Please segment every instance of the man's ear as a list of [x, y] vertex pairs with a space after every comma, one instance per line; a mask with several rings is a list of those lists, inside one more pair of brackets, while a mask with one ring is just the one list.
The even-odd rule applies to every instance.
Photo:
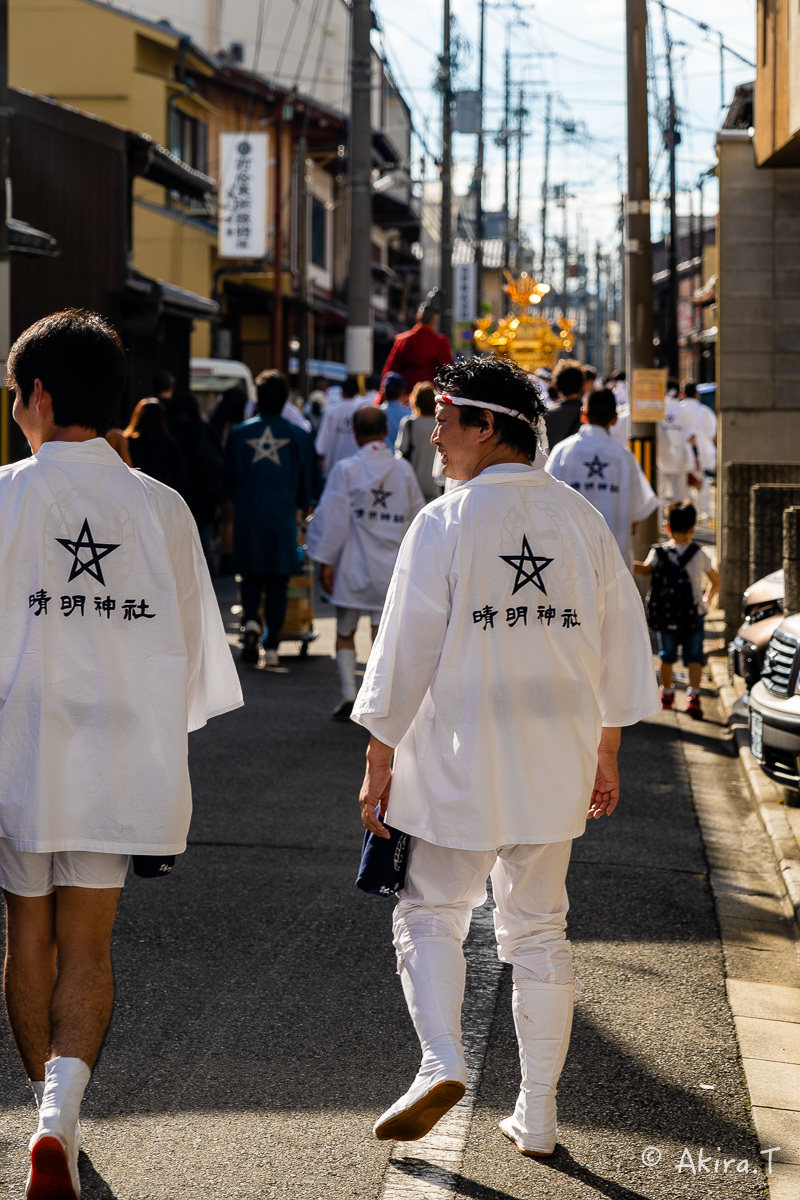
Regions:
[[31, 399], [31, 403], [39, 415], [46, 416], [52, 414], [52, 398], [49, 392], [45, 389], [41, 380], [37, 377], [34, 381], [34, 386]]
[[492, 439], [495, 433], [495, 427], [494, 414], [489, 410], [484, 410], [484, 426], [482, 427], [478, 436], [478, 442], [484, 442]]
[[582, 424], [588, 424], [588, 415], [585, 409], [582, 408], [580, 412], [580, 420]]

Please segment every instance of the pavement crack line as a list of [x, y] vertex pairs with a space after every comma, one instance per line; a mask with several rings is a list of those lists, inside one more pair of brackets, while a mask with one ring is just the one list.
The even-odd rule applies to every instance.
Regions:
[[396, 1143], [389, 1161], [380, 1200], [442, 1200], [443, 1194], [457, 1194], [460, 1182], [460, 1172], [495, 1012], [503, 965], [498, 959], [493, 920], [493, 903], [491, 898], [473, 914], [470, 936], [464, 947], [467, 960], [467, 981], [462, 1009], [463, 1042], [469, 1075], [467, 1090], [461, 1101], [442, 1118], [427, 1136], [414, 1142]]

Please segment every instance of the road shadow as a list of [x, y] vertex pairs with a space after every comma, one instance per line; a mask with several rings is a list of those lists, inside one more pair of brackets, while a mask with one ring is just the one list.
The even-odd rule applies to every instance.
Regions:
[[109, 1185], [98, 1172], [86, 1152], [80, 1151], [78, 1163], [81, 1187], [81, 1200], [117, 1200], [117, 1197]]

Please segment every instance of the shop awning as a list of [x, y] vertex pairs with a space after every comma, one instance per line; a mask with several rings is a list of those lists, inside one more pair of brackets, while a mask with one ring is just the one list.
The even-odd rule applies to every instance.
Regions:
[[59, 257], [60, 253], [56, 239], [51, 235], [15, 218], [10, 218], [7, 222], [8, 232], [9, 250], [18, 253], [34, 256]]
[[129, 133], [128, 137], [131, 168], [133, 174], [142, 177], [183, 195], [201, 199], [216, 190], [216, 181], [191, 167], [154, 141], [147, 134], [137, 133]]
[[147, 276], [133, 268], [128, 274], [125, 287], [127, 291], [135, 294], [163, 313], [191, 320], [200, 319], [213, 320], [219, 315], [219, 305], [216, 301], [171, 284]]

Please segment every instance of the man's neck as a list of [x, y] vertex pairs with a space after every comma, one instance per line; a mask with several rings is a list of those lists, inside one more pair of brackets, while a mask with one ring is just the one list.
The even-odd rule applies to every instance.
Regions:
[[475, 466], [469, 478], [473, 479], [489, 467], [497, 465], [518, 464], [531, 467], [531, 462], [522, 452], [513, 452], [506, 447], [502, 447], [486, 454]]
[[45, 443], [52, 442], [82, 442], [94, 439], [99, 436], [96, 430], [75, 425], [64, 427], [52, 426], [38, 435], [34, 434], [28, 438], [31, 449], [34, 454], [38, 452]]

